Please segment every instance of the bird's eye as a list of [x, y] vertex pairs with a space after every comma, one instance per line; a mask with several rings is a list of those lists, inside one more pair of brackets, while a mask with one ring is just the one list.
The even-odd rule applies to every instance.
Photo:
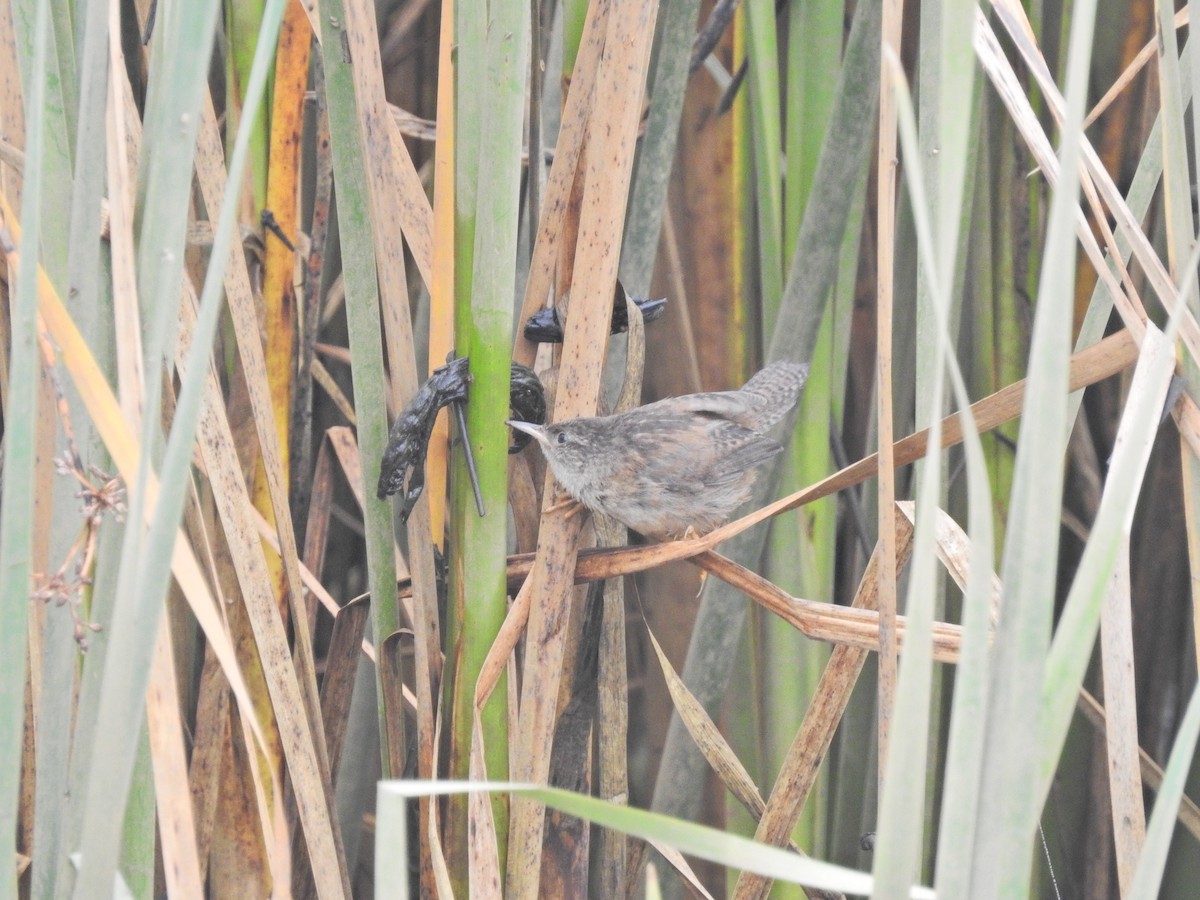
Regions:
[[559, 432], [557, 436], [557, 443], [562, 444], [566, 443], [568, 439], [566, 432]]

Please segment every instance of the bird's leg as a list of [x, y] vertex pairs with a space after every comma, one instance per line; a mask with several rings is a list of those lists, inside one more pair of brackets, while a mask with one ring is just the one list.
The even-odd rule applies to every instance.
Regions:
[[[684, 541], [700, 538], [703, 535], [692, 525], [688, 525], [684, 532], [677, 540]], [[700, 577], [696, 595], [698, 599], [703, 590], [709, 576], [708, 570], [700, 569], [699, 575]]]
[[564, 494], [543, 510], [543, 514], [562, 511], [565, 510], [565, 517], [569, 519], [574, 516], [579, 514], [587, 509], [585, 505], [568, 494]]

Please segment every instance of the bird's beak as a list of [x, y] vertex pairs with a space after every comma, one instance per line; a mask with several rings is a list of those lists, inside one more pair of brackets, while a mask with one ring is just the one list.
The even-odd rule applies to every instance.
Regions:
[[525, 433], [536, 439], [539, 443], [544, 445], [547, 440], [544, 433], [544, 427], [531, 423], [513, 420], [506, 420], [506, 424], [514, 429]]

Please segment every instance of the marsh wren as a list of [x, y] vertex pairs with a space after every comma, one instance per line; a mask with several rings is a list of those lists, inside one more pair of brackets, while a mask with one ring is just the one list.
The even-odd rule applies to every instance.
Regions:
[[808, 366], [778, 361], [762, 369], [739, 390], [699, 393], [665, 399], [613, 416], [576, 418], [543, 426], [511, 420], [507, 424], [536, 438], [554, 475], [566, 491], [587, 508], [608, 515], [651, 539], [678, 538], [691, 529], [703, 534], [721, 525], [748, 496], [759, 466], [782, 451], [782, 445], [764, 434], [794, 406], [808, 373]]

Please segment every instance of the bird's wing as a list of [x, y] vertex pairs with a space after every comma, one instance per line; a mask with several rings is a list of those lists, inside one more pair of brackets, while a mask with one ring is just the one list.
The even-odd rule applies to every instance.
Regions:
[[[672, 477], [678, 478], [680, 473], [690, 473], [692, 480], [711, 486], [721, 486], [739, 478], [743, 473], [770, 459], [783, 450], [781, 444], [725, 417], [697, 417], [694, 410], [679, 420], [681, 427], [641, 433], [634, 437], [633, 442], [645, 441], [644, 451], [654, 454], [664, 472], [673, 473]], [[682, 427], [684, 420], [690, 427]]]
[[722, 419], [736, 424], [746, 429], [753, 430], [755, 422], [761, 418], [760, 407], [766, 403], [766, 399], [744, 395], [737, 391], [728, 391], [686, 395], [651, 404], [645, 409], [662, 404], [670, 403], [678, 413], [691, 413], [715, 419]]
[[780, 361], [766, 367], [756, 374], [738, 391], [700, 393], [673, 398], [668, 401], [677, 410], [730, 421], [757, 433], [764, 433], [781, 419], [795, 405], [800, 391], [807, 377], [808, 367], [784, 361]]
[[762, 436], [739, 426], [729, 425], [720, 429], [729, 433], [722, 442], [722, 450], [716, 456], [706, 479], [712, 483], [717, 484], [735, 480], [748, 470], [752, 469], [771, 459], [783, 450], [782, 445], [773, 439]]

